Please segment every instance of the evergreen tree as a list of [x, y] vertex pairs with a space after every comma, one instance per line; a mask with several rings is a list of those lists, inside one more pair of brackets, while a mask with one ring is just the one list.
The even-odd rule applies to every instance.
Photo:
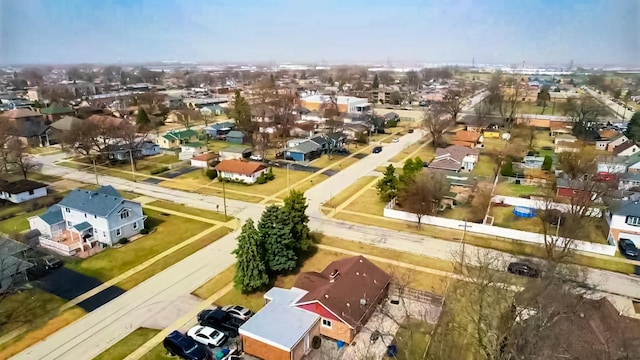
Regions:
[[512, 159], [506, 159], [504, 163], [501, 170], [501, 174], [502, 176], [511, 177], [514, 175]]
[[374, 89], [378, 89], [380, 84], [378, 74], [375, 74], [373, 80], [373, 87]]
[[547, 171], [551, 169], [553, 161], [551, 156], [549, 155], [545, 155], [543, 163], [541, 167], [542, 170], [546, 170]]
[[138, 107], [138, 110], [136, 118], [136, 124], [137, 124], [139, 128], [144, 127], [148, 127], [151, 123], [151, 122], [146, 112], [143, 107]]
[[241, 94], [240, 90], [236, 90], [235, 92], [233, 101], [230, 107], [230, 117], [234, 119], [237, 127], [239, 131], [243, 132], [245, 139], [252, 140], [254, 126], [251, 120], [251, 106], [247, 101]]
[[377, 182], [376, 187], [379, 196], [382, 201], [388, 202], [392, 199], [397, 196], [399, 184], [399, 179], [395, 174], [395, 170], [394, 166], [390, 164], [387, 167], [382, 178]]
[[267, 267], [271, 273], [275, 274], [293, 270], [297, 264], [297, 242], [293, 237], [293, 221], [289, 217], [288, 213], [281, 207], [276, 205], [271, 205], [263, 212], [258, 226], [258, 230], [265, 249], [265, 256]]
[[415, 177], [418, 174], [423, 170], [423, 161], [418, 156], [414, 159], [408, 159], [403, 166], [403, 172], [400, 178], [400, 182], [405, 185], [409, 184]]
[[241, 233], [237, 239], [238, 243], [238, 247], [233, 252], [237, 259], [234, 277], [234, 284], [236, 288], [244, 292], [252, 292], [260, 289], [269, 283], [269, 277], [266, 263], [264, 255], [264, 250], [260, 234], [255, 227], [252, 219], [248, 219], [243, 226]]
[[334, 80], [333, 80], [332, 76], [329, 76], [328, 83], [329, 85], [333, 85], [334, 84]]
[[626, 136], [630, 139], [636, 141], [640, 141], [640, 111], [636, 111], [631, 118], [628, 124], [627, 125]]
[[271, 87], [275, 87], [276, 86], [276, 82], [275, 77], [273, 74], [270, 74], [269, 80], [269, 84]]
[[284, 200], [283, 210], [287, 213], [289, 218], [292, 222], [292, 236], [297, 242], [297, 247], [298, 253], [308, 250], [312, 243], [310, 234], [310, 230], [308, 226], [309, 218], [306, 214], [306, 210], [308, 206], [307, 201], [302, 192], [293, 189]]

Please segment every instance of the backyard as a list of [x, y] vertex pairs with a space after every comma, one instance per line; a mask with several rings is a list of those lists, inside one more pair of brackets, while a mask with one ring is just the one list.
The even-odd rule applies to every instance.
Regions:
[[144, 205], [147, 206], [152, 206], [161, 208], [186, 214], [205, 218], [216, 221], [226, 222], [234, 218], [229, 215], [226, 219], [223, 213], [205, 210], [200, 209], [176, 203], [168, 201], [161, 200], [157, 200]]
[[152, 233], [119, 248], [108, 248], [89, 258], [73, 263], [67, 263], [65, 266], [81, 273], [106, 281], [134, 267], [172, 247], [211, 227], [210, 224], [174, 215], [163, 214], [153, 210], [145, 209], [145, 213], [148, 217], [145, 223], [145, 228], [156, 229]]
[[521, 185], [509, 182], [510, 181], [501, 181], [496, 185], [495, 193], [499, 195], [517, 197], [523, 197], [533, 195], [541, 195], [544, 193], [545, 189], [541, 187], [530, 185]]
[[471, 173], [472, 175], [479, 176], [492, 177], [495, 175], [495, 171], [496, 165], [494, 160], [492, 156], [485, 154], [481, 153], [478, 161], [475, 165]]
[[[40, 215], [47, 211], [47, 207], [36, 210], [22, 213], [18, 215], [14, 212], [13, 216], [0, 222], [0, 233], [12, 234], [16, 233], [20, 233], [29, 229], [29, 225], [28, 218], [34, 216]], [[4, 211], [10, 211], [9, 209]]]

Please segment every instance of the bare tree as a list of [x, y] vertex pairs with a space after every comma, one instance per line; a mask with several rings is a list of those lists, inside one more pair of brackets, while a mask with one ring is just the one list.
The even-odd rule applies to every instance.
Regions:
[[509, 130], [515, 121], [515, 117], [517, 113], [520, 102], [521, 104], [524, 89], [518, 80], [514, 76], [508, 80], [508, 85], [510, 90], [508, 94], [505, 94], [503, 89], [499, 98], [497, 99], [499, 102], [497, 107], [500, 115], [503, 121], [507, 126]]
[[36, 168], [37, 164], [29, 153], [28, 147], [23, 144], [19, 139], [14, 139], [9, 142], [7, 147], [8, 153], [8, 159], [9, 163], [19, 171], [25, 180], [27, 180], [30, 173]]
[[294, 111], [299, 105], [299, 98], [297, 93], [287, 91], [281, 94], [276, 94], [276, 98], [273, 102], [273, 107], [275, 114], [275, 123], [278, 130], [278, 135], [282, 137], [288, 137], [290, 129], [293, 125], [296, 118], [294, 112]]
[[462, 110], [463, 98], [463, 94], [458, 90], [450, 89], [444, 97], [445, 101], [443, 105], [444, 110], [451, 116], [451, 122], [456, 123], [458, 115]]
[[491, 107], [489, 99], [486, 98], [476, 105], [475, 110], [474, 125], [479, 126], [485, 126], [487, 117], [491, 114]]
[[13, 124], [8, 121], [0, 121], [0, 166], [6, 173], [10, 164], [10, 155], [11, 153], [8, 148], [8, 145], [16, 139], [13, 135]]
[[471, 207], [472, 211], [468, 212], [471, 216], [467, 218], [468, 221], [473, 222], [479, 222], [483, 220], [487, 211], [489, 205], [491, 201], [492, 183], [488, 183], [482, 182], [477, 185], [473, 194], [473, 197], [471, 201]]
[[527, 149], [532, 150], [535, 142], [536, 134], [536, 127], [529, 125], [522, 125], [520, 126], [516, 126], [513, 128], [511, 133], [513, 138], [519, 138], [527, 144]]
[[577, 102], [573, 101], [570, 103], [571, 107], [567, 109], [570, 116], [571, 116], [573, 124], [573, 134], [581, 140], [585, 140], [587, 135], [592, 128], [597, 123], [598, 119], [606, 113], [604, 106], [591, 96], [583, 94]]
[[340, 120], [341, 113], [338, 105], [338, 101], [337, 94], [333, 92], [326, 97], [324, 103], [320, 105], [320, 111], [326, 119], [325, 126], [328, 130], [329, 133], [333, 133], [339, 128], [342, 123]]
[[444, 135], [452, 124], [451, 120], [441, 107], [437, 106], [433, 106], [433, 108], [425, 110], [422, 122], [423, 127], [432, 138], [432, 144], [435, 149], [445, 144]]
[[60, 140], [62, 144], [68, 146], [83, 155], [89, 155], [93, 149], [97, 134], [97, 128], [93, 122], [85, 120], [79, 123], [73, 124], [70, 130], [62, 133], [59, 140]]
[[416, 215], [418, 222], [418, 228], [420, 228], [422, 218], [426, 215], [436, 215], [441, 202], [444, 197], [448, 192], [450, 187], [445, 177], [441, 174], [433, 172], [422, 172], [413, 178], [409, 183], [402, 191], [400, 196], [400, 200], [402, 208]]

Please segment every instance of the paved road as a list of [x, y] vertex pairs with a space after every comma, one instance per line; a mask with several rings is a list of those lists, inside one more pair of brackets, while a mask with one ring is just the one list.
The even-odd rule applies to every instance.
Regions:
[[584, 90], [592, 96], [598, 99], [611, 109], [618, 119], [625, 121], [629, 121], [634, 114], [634, 110], [625, 110], [625, 107], [620, 105], [616, 103], [607, 95], [599, 94], [595, 91], [587, 87], [583, 87]]
[[[15, 359], [91, 359], [139, 327], [147, 323], [170, 304], [177, 301], [233, 263], [234, 259], [230, 253], [235, 247], [237, 231], [224, 237], [213, 244], [166, 269], [117, 298], [17, 355]], [[459, 245], [455, 243], [407, 233], [338, 221], [325, 217], [319, 210], [320, 205], [345, 188], [356, 179], [374, 170], [421, 136], [420, 131], [401, 137], [399, 143], [385, 145], [381, 153], [369, 156], [315, 186], [305, 193], [309, 201], [310, 228], [320, 230], [328, 235], [374, 244], [392, 249], [427, 255], [434, 258], [451, 259], [454, 252], [459, 250]], [[101, 184], [110, 184], [121, 190], [133, 191], [141, 194], [215, 211], [216, 205], [222, 202], [219, 198], [159, 187], [153, 185], [136, 183], [112, 177], [100, 177]], [[632, 277], [598, 270], [590, 270], [590, 279], [605, 291], [640, 298], [640, 281]], [[55, 157], [42, 158], [44, 173], [64, 176], [65, 178], [88, 182], [94, 182], [93, 175], [53, 165]], [[258, 220], [265, 206], [228, 200], [228, 209], [243, 221], [249, 218]], [[183, 313], [162, 313], [177, 320]], [[469, 254], [480, 250], [472, 246], [466, 246]]]

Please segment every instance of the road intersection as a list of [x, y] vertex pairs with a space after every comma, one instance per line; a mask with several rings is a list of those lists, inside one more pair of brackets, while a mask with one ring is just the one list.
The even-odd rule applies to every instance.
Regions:
[[[103, 306], [16, 355], [14, 359], [90, 359], [96, 356], [183, 298], [211, 278], [234, 263], [235, 259], [231, 252], [235, 247], [237, 230], [157, 274]], [[401, 137], [399, 142], [385, 145], [381, 153], [369, 155], [308, 190], [305, 194], [309, 202], [310, 228], [328, 235], [441, 259], [452, 260], [453, 254], [460, 249], [458, 243], [407, 233], [330, 219], [320, 211], [321, 205], [347, 187], [360, 177], [365, 176], [386, 163], [407, 146], [420, 140], [423, 134], [420, 130]], [[203, 209], [215, 211], [222, 205], [222, 198], [160, 187], [155, 185], [133, 182], [109, 176], [100, 176], [101, 185], [112, 185], [118, 189]], [[589, 280], [604, 291], [640, 299], [640, 281], [632, 277], [600, 270], [589, 270]], [[67, 179], [90, 183], [95, 181], [94, 175], [55, 165], [55, 161], [61, 159], [60, 155], [41, 157], [42, 173], [61, 176]], [[250, 217], [257, 221], [266, 205], [227, 200], [228, 211], [243, 222]], [[511, 255], [487, 249], [511, 260]], [[467, 245], [467, 251], [473, 252], [481, 249]], [[175, 320], [185, 314], [175, 314]]]

